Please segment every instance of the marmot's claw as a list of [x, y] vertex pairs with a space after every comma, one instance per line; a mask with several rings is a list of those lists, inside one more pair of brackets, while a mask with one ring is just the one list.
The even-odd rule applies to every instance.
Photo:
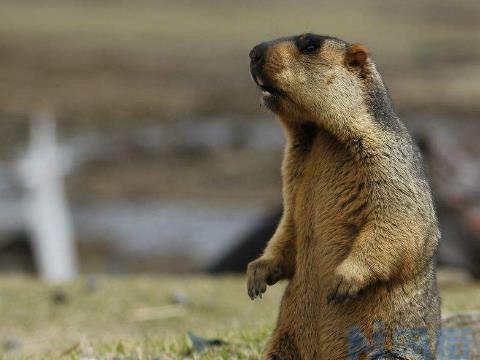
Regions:
[[253, 300], [258, 297], [262, 299], [262, 294], [266, 292], [267, 285], [272, 285], [278, 281], [281, 277], [282, 272], [279, 267], [274, 265], [272, 261], [261, 259], [252, 262], [248, 265], [247, 272], [247, 288], [249, 297]]

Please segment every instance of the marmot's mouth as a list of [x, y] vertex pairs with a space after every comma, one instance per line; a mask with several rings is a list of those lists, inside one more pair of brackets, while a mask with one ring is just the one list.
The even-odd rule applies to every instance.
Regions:
[[268, 108], [274, 112], [278, 112], [280, 102], [284, 95], [282, 91], [278, 89], [271, 86], [259, 85], [258, 84], [259, 87], [262, 91], [262, 102], [264, 106]]
[[282, 95], [281, 91], [271, 86], [269, 86], [259, 85], [259, 86], [262, 91], [262, 95], [265, 96], [278, 95]]
[[273, 86], [269, 80], [264, 78], [264, 76], [260, 76], [256, 73], [257, 72], [252, 70], [251, 73], [253, 81], [255, 82], [258, 87], [262, 90], [262, 94], [265, 98], [267, 96], [278, 95], [282, 95], [282, 91]]

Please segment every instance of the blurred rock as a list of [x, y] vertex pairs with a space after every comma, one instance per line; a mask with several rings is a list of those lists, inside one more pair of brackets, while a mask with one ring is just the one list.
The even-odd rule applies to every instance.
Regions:
[[228, 343], [220, 339], [206, 339], [195, 334], [191, 331], [187, 331], [187, 335], [192, 345], [192, 350], [195, 352], [201, 352], [205, 351], [208, 347], [216, 346], [220, 346], [228, 344]]
[[185, 305], [189, 303], [189, 300], [186, 294], [182, 292], [175, 292], [169, 299], [169, 300], [172, 304], [176, 304]]
[[423, 154], [427, 172], [429, 176], [433, 192], [442, 235], [438, 254], [439, 264], [463, 268], [470, 272], [475, 278], [480, 278], [480, 229], [477, 225], [480, 221], [480, 214], [477, 210], [480, 206], [480, 147], [478, 141], [478, 134], [480, 134], [480, 122], [456, 120], [452, 121], [423, 117], [410, 122], [413, 135]]
[[265, 216], [256, 223], [246, 234], [241, 237], [236, 246], [227, 253], [208, 269], [212, 273], [220, 273], [237, 272], [242, 273], [246, 271], [246, 267], [249, 262], [261, 255], [266, 244], [273, 234], [280, 220], [282, 213], [282, 208], [279, 207], [271, 213]]
[[20, 346], [20, 344], [18, 340], [14, 339], [8, 339], [3, 343], [3, 347], [5, 351], [10, 351], [18, 349]]
[[33, 251], [30, 238], [26, 232], [21, 230], [10, 232], [7, 226], [5, 226], [1, 229], [3, 233], [0, 236], [0, 271], [19, 272], [31, 273], [35, 272]]
[[70, 301], [69, 296], [64, 290], [59, 290], [55, 290], [52, 294], [51, 297], [52, 302], [57, 305], [62, 305], [66, 304]]

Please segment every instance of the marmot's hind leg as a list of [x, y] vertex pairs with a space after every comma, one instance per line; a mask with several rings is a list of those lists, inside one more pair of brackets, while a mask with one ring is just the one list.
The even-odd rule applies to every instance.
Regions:
[[301, 360], [299, 351], [291, 335], [287, 332], [281, 334], [275, 333], [272, 339], [264, 356], [264, 360]]

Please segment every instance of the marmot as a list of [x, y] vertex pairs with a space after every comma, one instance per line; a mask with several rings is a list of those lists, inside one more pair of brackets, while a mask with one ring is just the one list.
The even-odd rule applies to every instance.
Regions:
[[265, 292], [267, 287], [282, 279], [289, 279], [281, 304], [277, 325], [264, 355], [265, 359], [297, 360], [344, 359], [435, 359], [437, 333], [440, 326], [440, 304], [436, 280], [435, 256], [440, 235], [429, 186], [425, 176], [421, 158], [406, 129], [395, 113], [388, 92], [376, 67], [365, 47], [328, 36], [304, 34], [261, 43], [251, 50], [251, 76], [262, 91], [263, 104], [276, 114], [286, 132], [287, 142], [282, 166], [284, 209], [282, 219], [262, 256], [248, 265], [247, 274], [248, 295], [253, 299]]

